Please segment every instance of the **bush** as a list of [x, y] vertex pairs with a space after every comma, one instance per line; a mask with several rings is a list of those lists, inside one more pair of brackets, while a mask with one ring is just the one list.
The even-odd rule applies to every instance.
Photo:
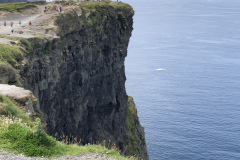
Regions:
[[21, 31], [18, 31], [19, 34], [23, 34], [23, 31], [19, 30]]
[[29, 156], [40, 156], [49, 157], [55, 154], [63, 152], [65, 150], [61, 145], [57, 145], [57, 144], [56, 140], [42, 132], [39, 133], [41, 134], [35, 134], [39, 132], [37, 132], [33, 131], [29, 128], [20, 124], [21, 123], [13, 123], [9, 125], [7, 129], [4, 133], [0, 134], [0, 138], [7, 140], [11, 143], [12, 147], [16, 149], [19, 153], [20, 152], [24, 153], [24, 155]]

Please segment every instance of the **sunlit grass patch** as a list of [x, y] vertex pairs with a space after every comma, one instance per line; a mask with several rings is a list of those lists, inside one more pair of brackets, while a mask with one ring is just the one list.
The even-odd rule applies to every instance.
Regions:
[[8, 12], [16, 11], [20, 11], [26, 9], [32, 8], [36, 8], [36, 6], [32, 4], [28, 4], [24, 2], [21, 2], [17, 3], [0, 3], [0, 11], [10, 11]]

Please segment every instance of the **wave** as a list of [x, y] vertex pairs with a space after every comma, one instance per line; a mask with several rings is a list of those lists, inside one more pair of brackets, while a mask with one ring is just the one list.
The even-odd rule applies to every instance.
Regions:
[[159, 68], [155, 70], [161, 71], [166, 70], [165, 68], [164, 68]]

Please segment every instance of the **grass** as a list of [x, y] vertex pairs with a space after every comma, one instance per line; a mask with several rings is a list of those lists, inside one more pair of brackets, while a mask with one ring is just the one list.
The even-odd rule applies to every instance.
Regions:
[[25, 48], [28, 53], [32, 51], [33, 50], [33, 46], [31, 42], [29, 40], [25, 39], [20, 39], [20, 45]]
[[0, 83], [5, 83], [3, 84], [7, 83], [12, 85], [21, 86], [21, 84], [19, 80], [19, 76], [20, 77], [16, 69], [12, 67], [9, 63], [1, 61], [0, 62], [0, 73], [4, 73], [0, 75]]
[[[47, 135], [42, 128], [40, 120], [37, 117], [36, 121], [29, 124], [30, 118], [15, 105], [6, 97], [0, 94], [0, 111], [1, 115], [5, 115], [0, 118], [0, 148], [4, 151], [11, 152], [17, 154], [23, 153], [25, 156], [44, 157], [50, 158], [53, 157], [68, 156], [81, 154], [88, 153], [94, 153], [105, 154], [110, 157], [113, 157], [117, 159], [122, 160], [128, 159], [132, 160], [135, 158], [129, 158], [121, 156], [118, 151], [113, 149], [111, 150], [108, 149], [99, 145], [93, 145], [79, 146], [75, 144], [70, 145], [57, 141], [52, 137]], [[16, 114], [18, 116], [12, 116]]]
[[0, 94], [0, 115], [4, 115], [8, 117], [8, 116], [11, 117], [16, 117], [16, 116], [22, 119], [22, 122], [25, 123], [30, 126], [33, 126], [33, 124], [28, 115], [26, 114], [8, 99], [7, 97]]
[[134, 10], [133, 9], [129, 4], [125, 3], [109, 2], [105, 3], [107, 2], [94, 2], [88, 1], [90, 2], [81, 3], [78, 5], [82, 8], [88, 11], [94, 11], [100, 7], [112, 7], [116, 10], [118, 10], [118, 9], [123, 11], [124, 12], [130, 12], [134, 14]]
[[[32, 45], [28, 40], [17, 37], [2, 37], [1, 35], [1, 38], [7, 38], [11, 40], [10, 43], [16, 46], [0, 44], [0, 72], [4, 73], [0, 78], [0, 82], [4, 83], [13, 84], [17, 86], [21, 86], [21, 84], [19, 80], [20, 77], [17, 70], [15, 68], [23, 59], [24, 56], [32, 50]], [[19, 41], [20, 47], [18, 44], [18, 47], [14, 41]]]
[[0, 11], [8, 11], [10, 12], [17, 11], [19, 12], [25, 9], [36, 8], [36, 5], [30, 4], [28, 4], [24, 2], [21, 2], [17, 3], [1, 3], [0, 6]]
[[11, 37], [8, 36], [4, 37], [4, 38], [15, 41], [18, 41], [23, 38], [19, 37]]
[[17, 62], [22, 60], [23, 58], [24, 53], [22, 53], [19, 49], [19, 48], [13, 46], [0, 44], [0, 61], [4, 61], [12, 65], [15, 65]]
[[124, 15], [127, 13], [131, 13], [134, 14], [134, 12], [133, 8], [129, 5], [125, 3], [121, 3], [106, 1], [108, 2], [88, 2], [80, 3], [79, 6], [87, 12], [89, 12], [91, 13], [88, 18], [87, 21], [89, 26], [91, 26], [95, 24], [98, 26], [99, 24], [107, 20], [110, 21], [112, 20], [110, 19], [116, 19], [120, 25], [121, 28], [125, 29], [128, 25]]

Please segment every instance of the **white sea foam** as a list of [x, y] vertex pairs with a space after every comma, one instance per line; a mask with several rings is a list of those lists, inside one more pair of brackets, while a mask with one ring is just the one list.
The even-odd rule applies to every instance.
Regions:
[[162, 71], [167, 70], [164, 68], [159, 68], [155, 70]]

